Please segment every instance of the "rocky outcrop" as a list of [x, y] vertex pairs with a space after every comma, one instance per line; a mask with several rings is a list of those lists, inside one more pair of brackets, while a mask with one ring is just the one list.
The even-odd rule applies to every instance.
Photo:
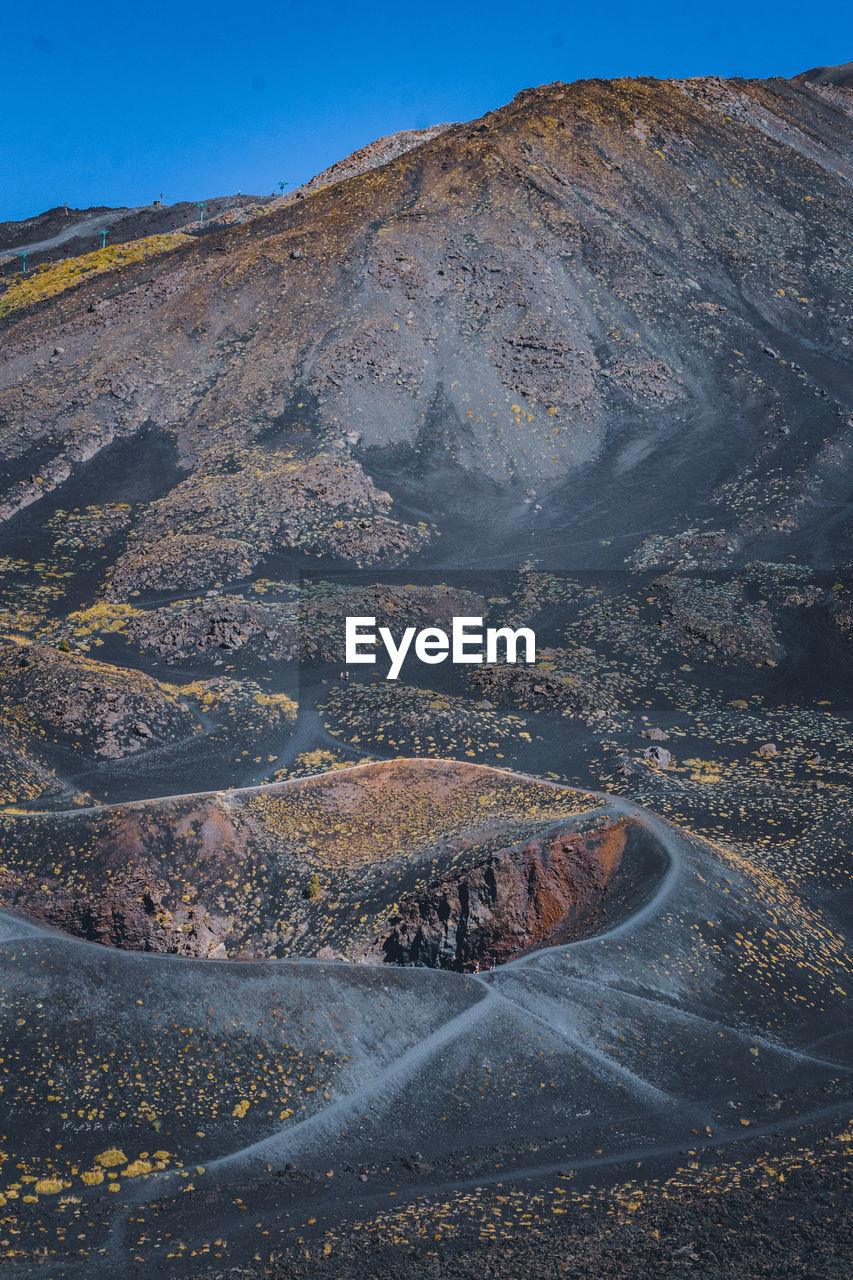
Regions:
[[121, 556], [111, 573], [108, 598], [120, 601], [141, 591], [164, 593], [195, 590], [211, 586], [218, 581], [229, 582], [247, 578], [258, 557], [249, 543], [243, 540], [212, 535], [176, 535], [153, 545], [133, 546]]
[[17, 884], [6, 870], [0, 870], [0, 895], [6, 905], [84, 940], [132, 951], [168, 953], [203, 958], [218, 958], [225, 955], [225, 942], [232, 928], [233, 921], [201, 906], [175, 901], [166, 883], [154, 884], [131, 869], [126, 876], [119, 874], [98, 893], [82, 893], [53, 880], [37, 885], [28, 879]]
[[391, 497], [377, 488], [358, 462], [345, 454], [317, 454], [305, 460], [290, 449], [211, 450], [190, 475], [163, 498], [147, 506], [128, 545], [110, 573], [105, 595], [115, 601], [140, 591], [180, 591], [212, 586], [215, 582], [244, 579], [264, 556], [283, 549], [300, 549], [358, 564], [395, 563], [429, 541], [427, 525], [411, 526], [390, 518]]
[[667, 637], [676, 647], [689, 648], [696, 647], [721, 658], [775, 665], [786, 653], [774, 631], [774, 620], [765, 602], [748, 600], [743, 582], [733, 578], [726, 581], [701, 580], [668, 573], [653, 584], [663, 610], [663, 622]]
[[319, 173], [296, 189], [276, 199], [276, 206], [290, 203], [331, 185], [354, 177], [392, 161], [406, 152], [427, 142], [453, 126], [445, 122], [420, 129], [404, 130], [382, 137], [352, 153]]
[[178, 661], [190, 655], [209, 654], [216, 656], [244, 649], [264, 657], [289, 660], [298, 655], [298, 637], [294, 610], [223, 596], [207, 601], [193, 602], [138, 612], [129, 623], [130, 632], [142, 647], [155, 650], [169, 662]]
[[802, 73], [794, 78], [798, 81], [821, 86], [832, 86], [849, 89], [853, 89], [853, 61], [845, 64], [817, 67]]
[[373, 943], [362, 958], [388, 963], [467, 971], [491, 967], [544, 945], [555, 944], [577, 935], [602, 904], [614, 873], [618, 870], [625, 843], [625, 828], [615, 823], [587, 836], [567, 829], [532, 838], [519, 847], [497, 851], [474, 866], [435, 883], [403, 903], [389, 933]]
[[589, 724], [597, 724], [614, 709], [614, 699], [596, 670], [590, 650], [546, 648], [539, 649], [536, 664], [485, 664], [470, 669], [466, 674], [466, 681], [491, 701], [498, 703], [508, 700], [530, 709], [559, 710], [564, 716], [577, 717]]
[[37, 739], [46, 738], [101, 759], [118, 759], [137, 753], [157, 743], [180, 740], [199, 728], [187, 705], [151, 677], [139, 671], [122, 670], [73, 654], [38, 644], [0, 643], [0, 726], [7, 722]]
[[447, 625], [454, 615], [473, 616], [483, 613], [484, 601], [474, 593], [448, 587], [388, 586], [380, 583], [362, 588], [306, 586], [286, 601], [259, 602], [232, 595], [213, 596], [205, 600], [181, 602], [135, 613], [128, 621], [128, 631], [142, 647], [154, 650], [170, 663], [197, 654], [213, 656], [244, 650], [256, 657], [286, 661], [313, 658], [343, 662], [345, 616], [391, 616], [397, 626]]

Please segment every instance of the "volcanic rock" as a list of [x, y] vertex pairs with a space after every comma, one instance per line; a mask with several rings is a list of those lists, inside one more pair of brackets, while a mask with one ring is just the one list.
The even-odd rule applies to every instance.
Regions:
[[197, 731], [198, 725], [186, 705], [151, 677], [139, 672], [123, 671], [75, 654], [35, 644], [0, 643], [0, 723], [7, 719], [26, 726], [30, 735], [69, 745], [98, 759], [117, 759], [143, 751], [151, 744], [185, 738]]

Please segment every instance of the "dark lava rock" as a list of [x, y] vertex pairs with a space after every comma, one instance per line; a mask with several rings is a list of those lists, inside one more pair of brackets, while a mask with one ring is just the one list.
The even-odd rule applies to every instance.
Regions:
[[226, 595], [199, 601], [182, 602], [136, 613], [128, 622], [128, 630], [143, 647], [153, 649], [171, 663], [193, 655], [217, 655], [245, 650], [253, 656], [276, 660], [315, 659], [344, 661], [345, 616], [393, 616], [398, 626], [449, 626], [453, 616], [477, 616], [484, 608], [483, 600], [474, 593], [447, 587], [390, 586], [380, 583], [370, 586], [305, 588], [290, 600], [262, 602]]
[[848, 63], [831, 66], [821, 66], [799, 74], [795, 79], [802, 82], [823, 86], [833, 86], [845, 88], [853, 88], [853, 61]]
[[305, 460], [288, 450], [212, 450], [199, 463], [195, 471], [164, 498], [150, 504], [142, 514], [128, 546], [111, 571], [106, 598], [122, 601], [130, 592], [192, 590], [246, 577], [262, 557], [285, 548], [301, 548], [364, 564], [396, 562], [429, 540], [427, 526], [411, 527], [390, 518], [391, 496], [377, 489], [358, 462], [343, 454], [317, 454]]
[[151, 677], [140, 672], [118, 669], [81, 656], [37, 644], [0, 644], [0, 720], [25, 721], [33, 738], [48, 738], [95, 757], [113, 760], [140, 752], [153, 743], [177, 741], [195, 732], [199, 727], [185, 704]]
[[702, 581], [682, 575], [668, 574], [654, 584], [664, 610], [664, 623], [668, 638], [678, 647], [699, 647], [719, 657], [751, 662], [763, 662], [775, 665], [785, 654], [774, 632], [772, 615], [764, 603], [753, 603], [747, 600], [742, 583], [736, 580], [720, 581]]

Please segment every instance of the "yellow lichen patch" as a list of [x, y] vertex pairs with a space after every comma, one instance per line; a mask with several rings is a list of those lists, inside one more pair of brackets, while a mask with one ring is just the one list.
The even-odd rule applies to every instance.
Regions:
[[127, 1158], [123, 1152], [116, 1148], [110, 1148], [95, 1157], [95, 1162], [105, 1168], [112, 1168], [127, 1163]]
[[264, 693], [259, 693], [254, 696], [254, 702], [261, 706], [272, 707], [278, 710], [289, 719], [295, 719], [298, 709], [298, 704], [283, 693], [268, 694]]
[[[298, 754], [292, 767], [279, 770], [274, 776], [274, 780], [282, 780], [289, 777], [307, 776], [352, 767], [352, 758], [340, 755], [333, 751], [321, 747]], [[362, 756], [359, 763], [368, 763], [369, 757]]]
[[177, 687], [177, 692], [186, 697], [193, 698], [206, 708], [217, 705], [223, 700], [222, 686], [213, 681], [197, 680]]
[[96, 635], [122, 633], [126, 631], [128, 622], [137, 611], [131, 605], [104, 601], [100, 601], [88, 608], [69, 614], [63, 629], [78, 642], [85, 642], [88, 638]]
[[0, 301], [0, 316], [61, 293], [91, 278], [155, 256], [171, 252], [190, 241], [191, 237], [178, 233], [151, 236], [114, 246], [109, 246], [58, 264], [45, 264], [28, 275], [14, 279]]
[[690, 780], [699, 784], [712, 785], [721, 781], [723, 776], [718, 766], [714, 762], [695, 758], [691, 758], [684, 761], [685, 767], [690, 770]]
[[60, 549], [71, 554], [104, 546], [115, 536], [125, 530], [130, 522], [133, 508], [130, 504], [123, 502], [100, 504], [90, 504], [85, 507], [69, 509], [59, 508], [44, 525], [54, 535], [54, 552]]
[[100, 1185], [104, 1180], [104, 1174], [99, 1168], [98, 1170], [86, 1171], [81, 1174], [81, 1179], [85, 1185], [90, 1186]]
[[57, 1194], [62, 1191], [66, 1184], [55, 1178], [45, 1178], [36, 1182], [35, 1186], [35, 1190], [38, 1194], [47, 1195]]
[[122, 1172], [124, 1177], [133, 1177], [152, 1172], [154, 1168], [153, 1164], [149, 1161], [140, 1158], [135, 1160], [127, 1165], [127, 1166]]
[[242, 1118], [246, 1116], [250, 1106], [250, 1102], [246, 1099], [241, 1099], [234, 1107], [232, 1113], [233, 1117]]
[[[363, 866], [403, 853], [410, 858], [444, 840], [451, 831], [454, 839], [483, 839], [507, 816], [523, 814], [527, 823], [566, 817], [568, 813], [581, 813], [597, 806], [597, 800], [581, 792], [571, 792], [545, 783], [458, 761], [415, 761], [403, 759], [294, 781], [288, 788], [249, 795], [244, 803], [252, 821], [270, 835], [299, 849], [307, 846], [309, 831], [311, 855], [320, 865], [337, 868]], [[498, 797], [486, 819], [479, 798], [491, 794]]]
[[279, 723], [282, 717], [288, 720], [295, 720], [299, 704], [284, 693], [267, 693], [261, 690], [255, 682], [224, 677], [218, 677], [207, 680], [196, 680], [176, 688], [177, 693], [196, 702], [205, 710], [222, 709], [230, 719], [244, 722], [248, 713], [252, 712], [258, 717], [257, 708], [263, 708], [259, 723], [272, 724]]

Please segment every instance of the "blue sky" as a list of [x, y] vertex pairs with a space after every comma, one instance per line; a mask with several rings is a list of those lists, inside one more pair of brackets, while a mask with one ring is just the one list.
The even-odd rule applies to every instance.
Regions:
[[811, 66], [853, 60], [853, 7], [816, 0], [805, 6], [786, 3], [623, 3], [453, 3], [293, 4], [256, 0], [225, 4], [218, 0], [113, 0], [99, 5], [88, 0], [43, 1], [6, 8], [0, 104], [0, 220], [25, 217], [65, 201], [74, 206], [143, 204], [164, 193], [168, 202], [236, 191], [270, 193], [281, 178], [295, 185], [366, 142], [399, 129], [478, 116], [533, 84], [598, 76], [792, 75]]

